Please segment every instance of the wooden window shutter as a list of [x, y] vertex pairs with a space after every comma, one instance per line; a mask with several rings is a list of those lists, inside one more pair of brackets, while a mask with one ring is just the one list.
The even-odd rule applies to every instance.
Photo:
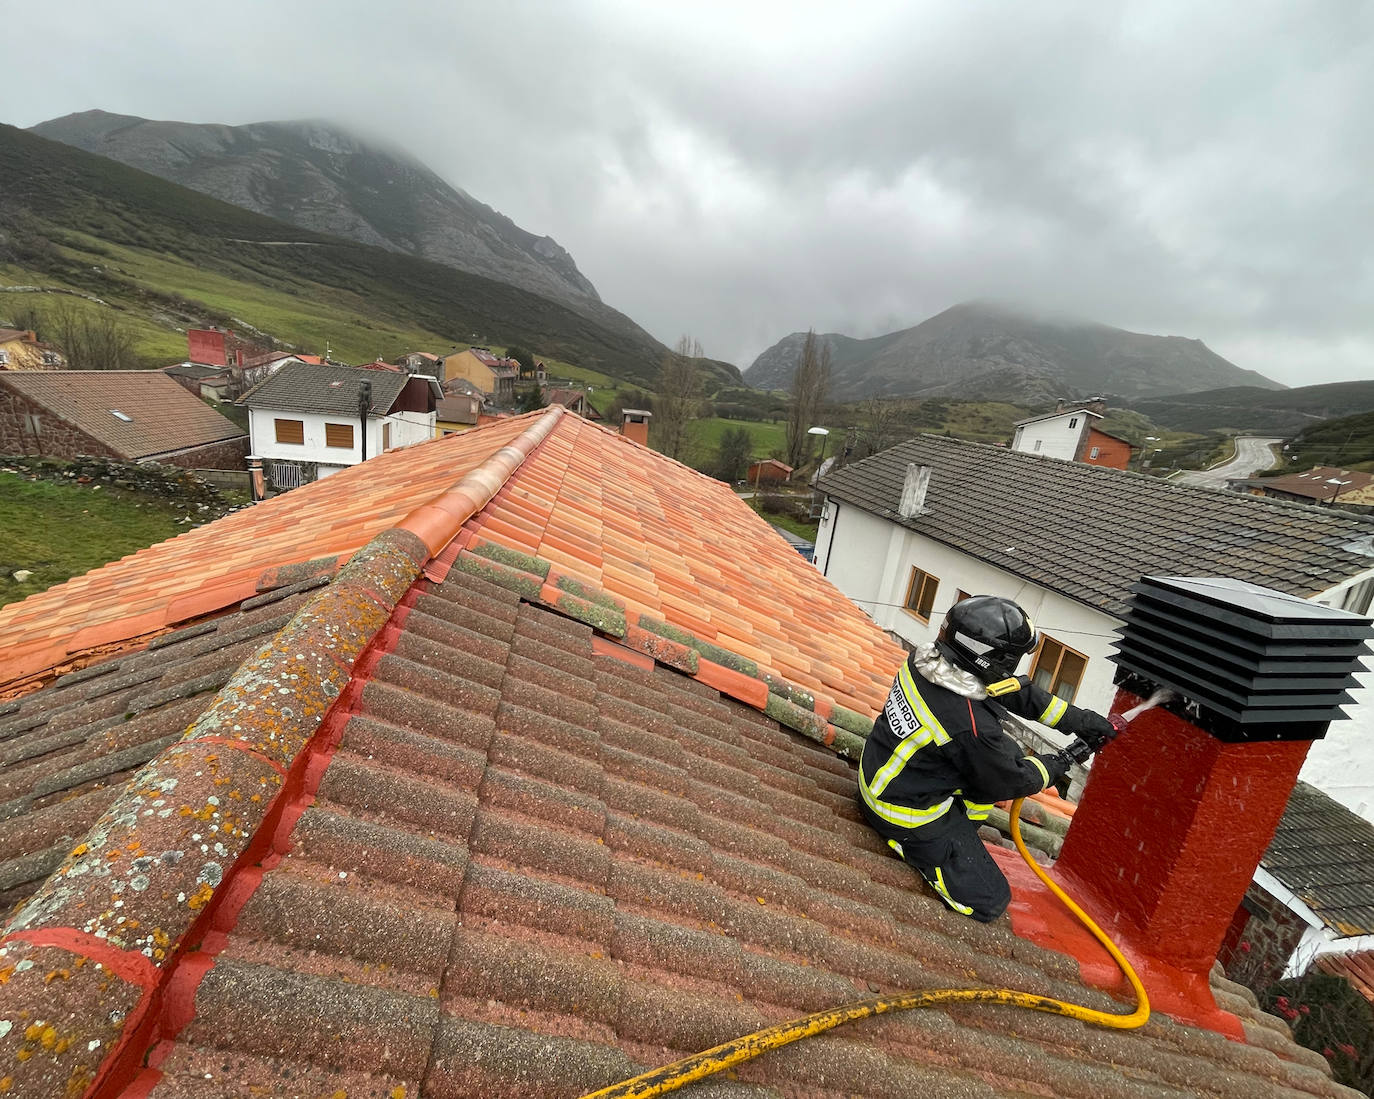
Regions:
[[304, 441], [303, 421], [277, 418], [274, 420], [275, 432], [275, 441], [280, 444], [303, 445]]
[[325, 422], [326, 446], [334, 448], [352, 448], [354, 436], [353, 424]]

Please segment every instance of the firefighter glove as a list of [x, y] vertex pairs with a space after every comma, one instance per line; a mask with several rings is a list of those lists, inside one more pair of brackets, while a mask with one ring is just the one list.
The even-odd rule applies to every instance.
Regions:
[[1117, 735], [1118, 729], [1112, 721], [1093, 712], [1086, 712], [1082, 726], [1077, 732], [1077, 736], [1086, 742], [1092, 752], [1100, 751]]

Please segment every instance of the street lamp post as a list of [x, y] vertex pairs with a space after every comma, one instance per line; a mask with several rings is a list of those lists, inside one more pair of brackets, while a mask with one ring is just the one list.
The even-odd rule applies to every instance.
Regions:
[[817, 470], [818, 475], [824, 462], [825, 452], [828, 439], [829, 429], [822, 427], [816, 426], [808, 429], [808, 435], [817, 435], [822, 437], [822, 448]]

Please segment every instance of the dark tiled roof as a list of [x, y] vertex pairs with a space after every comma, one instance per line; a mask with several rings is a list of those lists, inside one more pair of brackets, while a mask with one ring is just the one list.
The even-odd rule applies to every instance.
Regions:
[[338, 365], [289, 362], [241, 397], [240, 403], [252, 408], [277, 409], [333, 415], [358, 415], [359, 385], [365, 381], [371, 385], [372, 410], [380, 414], [389, 410], [409, 380], [407, 373]]
[[[820, 488], [832, 498], [856, 506], [1115, 616], [1125, 614], [1128, 587], [1144, 575], [1229, 576], [1307, 598], [1374, 566], [1374, 519], [1255, 497], [1176, 485], [1134, 473], [1032, 456], [998, 447], [924, 434], [821, 479]], [[898, 510], [908, 463], [932, 467], [925, 513], [903, 521]]]
[[1327, 926], [1342, 936], [1374, 935], [1374, 825], [1310, 785], [1298, 782], [1261, 865], [1312, 909]]
[[[239, 427], [189, 392], [161, 370], [137, 371], [53, 371], [9, 372], [0, 377], [0, 386], [6, 386], [68, 422], [128, 460], [144, 459], [244, 436]], [[129, 419], [116, 417], [115, 410]]]
[[[976, 984], [1013, 987], [1110, 1008], [1110, 997], [1081, 985], [1075, 961], [944, 911], [857, 818], [852, 765], [823, 744], [854, 752], [856, 738], [833, 723], [858, 716], [729, 652], [724, 631], [711, 641], [633, 610], [624, 592], [691, 590], [697, 628], [757, 626], [752, 647], [811, 677], [864, 653], [886, 652], [876, 627], [767, 633], [754, 601], [803, 622], [829, 586], [782, 544], [756, 542], [752, 571], [730, 572], [734, 541], [755, 530], [726, 512], [703, 533], [698, 509], [717, 500], [712, 482], [556, 409], [543, 412], [480, 467], [364, 547], [330, 583], [159, 640], [159, 653], [121, 657], [0, 707], [0, 743], [34, 751], [28, 785], [0, 836], [41, 829], [14, 850], [62, 863], [6, 925], [0, 976], [0, 1061], [16, 1095], [82, 1093], [104, 1066], [102, 1092], [163, 1098], [257, 1095], [575, 1097], [636, 1071], [786, 1018], [885, 990]], [[771, 1054], [694, 1094], [749, 1097], [1065, 1095], [1071, 1097], [1346, 1096], [1277, 1021], [1230, 1001], [1250, 1022], [1247, 1045], [1156, 1017], [1143, 1031], [1115, 1034], [1056, 1017], [977, 1007], [884, 1017]], [[161, 726], [130, 730], [131, 746], [147, 752], [161, 729], [187, 731], [129, 781], [128, 767], [107, 777], [118, 796], [72, 847], [77, 820], [43, 821], [40, 791], [57, 782], [76, 813], [96, 742], [142, 704]], [[633, 545], [644, 570], [632, 577], [614, 563]], [[49, 758], [69, 728], [82, 755]], [[276, 633], [267, 625], [293, 599], [305, 601]], [[263, 582], [311, 581], [312, 564]], [[617, 509], [597, 495], [629, 488]]]

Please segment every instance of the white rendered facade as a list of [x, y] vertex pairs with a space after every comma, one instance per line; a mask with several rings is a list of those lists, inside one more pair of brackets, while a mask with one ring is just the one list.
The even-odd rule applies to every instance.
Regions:
[[[362, 461], [362, 443], [358, 417], [255, 408], [249, 410], [249, 425], [252, 453], [267, 460], [318, 464], [318, 476], [322, 478]], [[401, 412], [368, 416], [367, 455], [373, 458], [384, 450], [408, 446], [434, 437], [435, 413]], [[277, 441], [277, 420], [301, 423], [302, 440], [299, 444]], [[349, 425], [353, 443], [347, 447], [327, 445], [327, 425]]]
[[[1106, 713], [1114, 697], [1114, 665], [1108, 659], [1121, 620], [857, 507], [831, 499], [826, 503], [816, 540], [815, 566], [881, 627], [914, 644], [933, 640], [942, 618], [960, 590], [970, 594], [997, 594], [1016, 599], [1043, 633], [1088, 659], [1074, 704]], [[1350, 719], [1333, 722], [1325, 739], [1313, 743], [1300, 777], [1365, 819], [1374, 822], [1374, 674], [1361, 675], [1362, 688], [1352, 692], [1356, 703], [1345, 708]], [[1373, 569], [1318, 595], [1314, 601], [1368, 615], [1368, 588], [1360, 589], [1359, 583], [1374, 574]], [[913, 567], [939, 579], [928, 624], [905, 608]], [[1016, 532], [1008, 530], [1006, 547], [1015, 548]], [[1358, 601], [1347, 607], [1347, 596]]]
[[1080, 410], [1044, 417], [1016, 427], [1011, 446], [1011, 450], [1069, 461], [1074, 460], [1079, 446], [1085, 435], [1084, 426], [1085, 420], [1093, 418], [1091, 413]]

